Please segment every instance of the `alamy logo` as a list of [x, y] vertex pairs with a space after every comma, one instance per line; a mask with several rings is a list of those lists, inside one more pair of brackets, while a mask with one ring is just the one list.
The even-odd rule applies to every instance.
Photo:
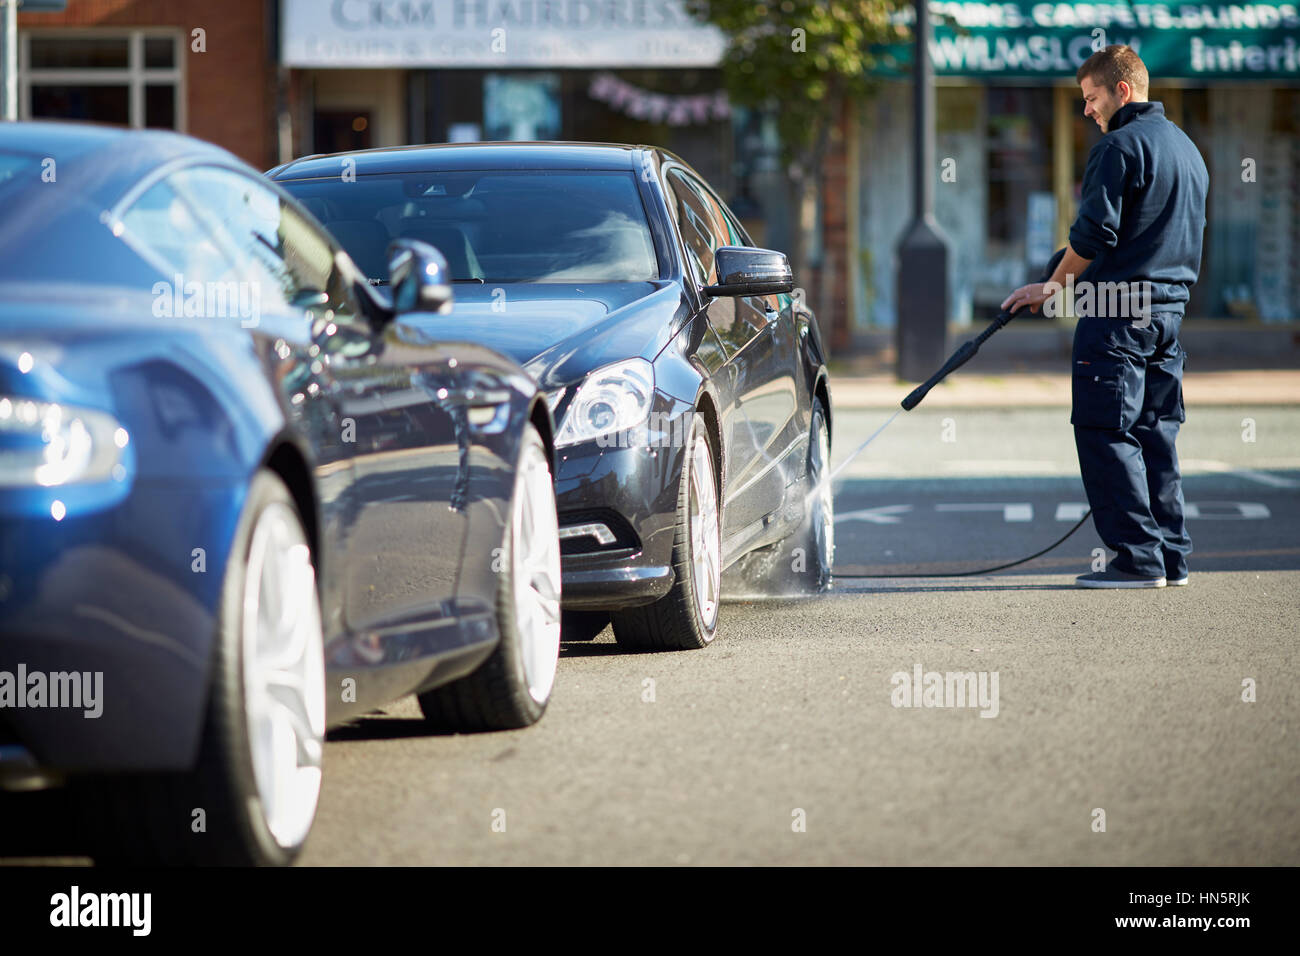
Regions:
[[921, 663], [915, 663], [912, 673], [901, 671], [894, 673], [891, 678], [892, 685], [891, 702], [895, 708], [980, 708], [980, 717], [989, 718], [996, 717], [999, 712], [999, 672], [924, 672]]
[[1099, 317], [1136, 320], [1144, 327], [1149, 325], [1152, 312], [1153, 287], [1149, 281], [1127, 282], [1075, 282], [1072, 273], [1063, 286], [1055, 282], [1047, 282], [1043, 287], [1049, 298], [1043, 303], [1043, 314], [1048, 318]]
[[103, 714], [103, 672], [58, 672], [28, 671], [25, 664], [19, 663], [16, 672], [0, 670], [0, 709], [47, 708], [82, 709], [86, 719], [98, 719]]
[[608, 432], [597, 437], [596, 444], [603, 448], [685, 448], [689, 438], [692, 421], [690, 415], [679, 415], [675, 417], [663, 412], [652, 412], [642, 424], [615, 432]]
[[57, 893], [51, 896], [50, 925], [54, 927], [131, 927], [134, 936], [148, 936], [151, 931], [151, 892], [118, 893], [82, 893], [77, 885], [73, 885], [68, 893]]
[[151, 290], [154, 297], [152, 312], [156, 318], [239, 318], [243, 328], [256, 328], [260, 321], [260, 288], [257, 282], [231, 280], [222, 282], [186, 280], [183, 274], [176, 273], [172, 282], [160, 281], [154, 283]]

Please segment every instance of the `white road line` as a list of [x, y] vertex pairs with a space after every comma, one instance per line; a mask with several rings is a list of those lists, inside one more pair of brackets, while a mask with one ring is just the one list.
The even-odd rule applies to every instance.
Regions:
[[912, 510], [912, 504], [900, 504], [879, 507], [844, 513], [835, 514], [834, 520], [835, 524], [852, 521], [864, 521], [879, 524], [898, 524], [901, 520], [901, 515]]
[[1087, 503], [1071, 502], [1063, 502], [1058, 504], [1055, 515], [1055, 521], [1073, 522], [1077, 522], [1081, 520], [1088, 507]]
[[1033, 518], [1033, 508], [1031, 503], [957, 503], [953, 504], [936, 504], [936, 510], [942, 512], [965, 512], [1002, 511], [1005, 522], [1018, 523], [1031, 522]]

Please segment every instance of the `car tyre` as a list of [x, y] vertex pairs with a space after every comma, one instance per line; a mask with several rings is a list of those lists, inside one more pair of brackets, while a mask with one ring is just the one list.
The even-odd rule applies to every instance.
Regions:
[[475, 732], [521, 728], [538, 722], [545, 712], [554, 686], [561, 636], [560, 604], [561, 586], [560, 549], [554, 488], [549, 456], [536, 428], [529, 424], [522, 437], [509, 518], [504, 532], [497, 598], [497, 618], [500, 640], [492, 655], [472, 673], [453, 682], [418, 695], [419, 705], [431, 729], [450, 732]]
[[313, 824], [321, 787], [326, 705], [323, 635], [314, 564], [303, 524], [289, 491], [277, 475], [261, 469], [251, 482], [223, 577], [207, 704], [197, 765], [191, 773], [125, 775], [76, 785], [77, 804], [92, 827], [91, 855], [100, 863], [183, 865], [287, 865], [300, 853]]
[[644, 651], [701, 649], [713, 641], [716, 634], [721, 582], [721, 509], [712, 443], [702, 417], [695, 415], [679, 484], [672, 558], [675, 580], [668, 594], [649, 605], [615, 610], [611, 615], [616, 641], [626, 649]]

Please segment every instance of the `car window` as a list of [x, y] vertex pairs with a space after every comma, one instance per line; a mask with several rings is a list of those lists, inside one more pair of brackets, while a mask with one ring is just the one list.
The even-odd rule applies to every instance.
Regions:
[[720, 233], [712, 211], [703, 194], [690, 183], [684, 174], [675, 169], [669, 172], [668, 181], [673, 195], [679, 230], [698, 279], [703, 284], [716, 283], [715, 254], [717, 247], [727, 244], [724, 232]]
[[212, 231], [199, 221], [191, 207], [166, 182], [159, 182], [142, 193], [121, 216], [122, 238], [155, 266], [171, 282], [178, 275], [182, 284], [190, 282], [218, 282], [230, 279], [235, 271], [235, 263], [219, 246]]
[[331, 310], [343, 320], [355, 314], [346, 279], [339, 270], [333, 246], [320, 230], [274, 190], [248, 176], [225, 168], [200, 166], [182, 169], [168, 179], [180, 193], [186, 195], [233, 249], [245, 278], [259, 284], [262, 303], [290, 310], [311, 293], [326, 292], [330, 301], [315, 308], [320, 312]]
[[752, 243], [749, 239], [744, 229], [739, 224], [734, 216], [726, 206], [722, 206], [721, 211], [724, 217], [730, 236], [730, 245], [751, 247]]

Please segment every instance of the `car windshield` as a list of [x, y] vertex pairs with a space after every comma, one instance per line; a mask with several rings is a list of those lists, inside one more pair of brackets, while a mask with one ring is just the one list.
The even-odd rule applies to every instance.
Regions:
[[506, 171], [453, 171], [372, 175], [279, 182], [329, 229], [369, 278], [380, 281], [387, 279], [386, 248], [393, 239], [405, 237], [427, 242], [445, 255], [454, 280], [478, 282], [637, 282], [659, 277], [651, 233], [633, 173], [617, 171], [510, 170]]

